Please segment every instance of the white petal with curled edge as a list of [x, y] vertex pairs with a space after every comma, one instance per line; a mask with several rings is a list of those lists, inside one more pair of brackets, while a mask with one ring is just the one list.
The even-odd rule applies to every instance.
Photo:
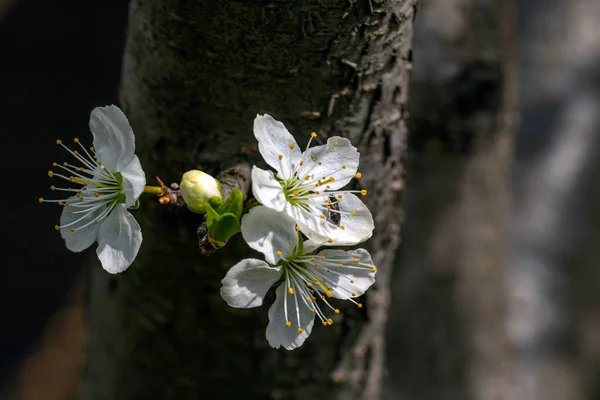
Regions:
[[[69, 206], [64, 206], [61, 214], [60, 221], [61, 226], [68, 225], [60, 229], [61, 236], [65, 241], [66, 247], [73, 252], [80, 252], [88, 248], [97, 240], [98, 236], [99, 225], [92, 222], [95, 219], [107, 208], [104, 204], [99, 207], [86, 216], [87, 212], [80, 212], [85, 208]], [[67, 200], [71, 204], [80, 204], [80, 199], [74, 195]], [[87, 227], [71, 232], [72, 227], [76, 228], [90, 223]], [[72, 225], [68, 224], [80, 219], [80, 221]], [[68, 214], [71, 210], [74, 214]]]
[[[295, 228], [295, 223], [286, 214], [277, 212], [269, 208], [262, 206], [258, 206], [251, 209], [249, 213], [242, 217], [241, 228], [243, 238], [252, 249], [259, 251], [263, 253], [267, 262], [272, 265], [278, 264], [282, 257], [288, 257], [292, 254], [298, 243], [298, 235]], [[277, 251], [281, 251], [282, 256], [277, 255]]]
[[[319, 257], [324, 256], [326, 260], [335, 260], [336, 264], [340, 263], [344, 265], [342, 268], [334, 267], [330, 267], [335, 273], [327, 271], [330, 269], [318, 269], [319, 273], [324, 276], [328, 282], [333, 282], [332, 286], [333, 297], [340, 299], [354, 298], [363, 295], [366, 291], [375, 281], [375, 274], [369, 269], [374, 266], [371, 257], [367, 250], [361, 248], [350, 251], [336, 250], [327, 249], [318, 253]], [[358, 259], [360, 263], [354, 263], [354, 259]]]
[[90, 129], [94, 137], [93, 145], [95, 150], [97, 160], [101, 161], [106, 168], [113, 172], [119, 172], [129, 164], [134, 156], [135, 148], [135, 138], [131, 127], [124, 113], [115, 105], [103, 107], [97, 107], [92, 110], [89, 123]]
[[281, 277], [281, 267], [272, 267], [262, 260], [254, 259], [244, 259], [229, 269], [226, 275], [221, 281], [222, 285], [220, 292], [222, 298], [226, 301], [229, 306], [236, 308], [250, 308], [262, 305], [264, 297], [269, 289]]
[[[259, 151], [263, 157], [266, 163], [277, 171], [280, 178], [287, 179], [291, 177], [293, 166], [300, 160], [301, 152], [296, 141], [286, 128], [282, 122], [276, 120], [267, 114], [261, 115], [257, 115], [254, 121], [254, 134], [258, 142]], [[278, 155], [282, 156], [281, 161]]]
[[[336, 136], [328, 139], [327, 144], [310, 148], [305, 156], [305, 165], [299, 170], [298, 175], [302, 177], [308, 174], [313, 179], [334, 178], [334, 182], [328, 182], [329, 190], [337, 190], [347, 185], [355, 176], [358, 168], [360, 155], [356, 148], [351, 144], [350, 140]], [[315, 158], [310, 158], [313, 153]]]
[[104, 269], [110, 273], [114, 274], [122, 272], [129, 267], [134, 260], [138, 252], [142, 242], [142, 235], [140, 226], [132, 215], [127, 210], [125, 204], [119, 204], [114, 208], [110, 214], [101, 224], [98, 234], [98, 242], [97, 255]]
[[145, 175], [138, 158], [135, 154], [131, 161], [121, 172], [123, 179], [123, 192], [127, 198], [125, 203], [127, 207], [134, 205], [136, 201], [140, 196], [144, 190], [146, 182]]
[[[299, 226], [304, 234], [310, 239], [325, 246], [330, 245], [336, 246], [345, 245], [354, 245], [365, 241], [371, 237], [374, 227], [374, 222], [371, 213], [363, 202], [356, 195], [349, 193], [345, 193], [338, 204], [341, 212], [340, 226], [335, 225], [324, 219], [319, 226], [314, 224], [314, 218], [306, 218], [297, 220]], [[326, 201], [324, 197], [322, 199], [314, 198], [317, 203]], [[332, 238], [331, 244], [327, 241]], [[353, 210], [356, 215], [351, 214]]]
[[252, 191], [256, 199], [263, 205], [276, 211], [283, 211], [287, 203], [281, 184], [276, 180], [272, 171], [267, 171], [254, 166], [252, 170]]
[[[268, 313], [269, 321], [266, 331], [266, 336], [270, 345], [275, 348], [283, 347], [287, 350], [292, 350], [302, 345], [306, 339], [310, 334], [314, 324], [315, 314], [311, 312], [307, 306], [303, 303], [298, 290], [292, 296], [288, 292], [283, 284], [276, 289], [276, 300], [270, 308]], [[287, 312], [289, 320], [292, 324], [289, 328], [286, 324], [284, 308], [285, 306], [284, 297], [287, 296]], [[298, 326], [298, 314], [300, 321], [300, 325]], [[298, 332], [299, 327], [302, 328], [302, 332]]]

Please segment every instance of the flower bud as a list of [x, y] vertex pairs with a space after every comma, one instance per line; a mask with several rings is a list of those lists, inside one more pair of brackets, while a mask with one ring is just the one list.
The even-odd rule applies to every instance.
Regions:
[[214, 208], [218, 207], [222, 204], [223, 200], [220, 183], [213, 177], [199, 170], [190, 170], [183, 175], [180, 187], [181, 194], [187, 206], [191, 211], [199, 213], [205, 213], [209, 204]]

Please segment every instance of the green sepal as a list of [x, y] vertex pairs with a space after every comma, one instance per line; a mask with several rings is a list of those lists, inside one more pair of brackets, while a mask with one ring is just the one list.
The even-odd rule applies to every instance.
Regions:
[[227, 199], [218, 209], [218, 213], [222, 215], [229, 213], [235, 215], [239, 221], [241, 217], [243, 209], [243, 195], [241, 191], [233, 187], [231, 193]]
[[131, 206], [127, 208], [129, 209], [138, 209], [140, 205], [140, 203], [139, 199], [136, 199], [136, 202]]
[[241, 225], [238, 217], [232, 213], [220, 214], [211, 207], [207, 207], [207, 227], [210, 234], [216, 241], [225, 242], [235, 234], [241, 231]]

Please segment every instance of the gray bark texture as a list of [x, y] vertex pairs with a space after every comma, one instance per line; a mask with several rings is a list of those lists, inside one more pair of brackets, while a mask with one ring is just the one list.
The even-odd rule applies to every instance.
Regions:
[[195, 231], [202, 218], [187, 211], [144, 202], [135, 215], [142, 225], [144, 241], [136, 262], [120, 276], [111, 276], [94, 267], [90, 292], [88, 361], [84, 397], [91, 399], [129, 399], [244, 398], [305, 399], [325, 395], [329, 398], [377, 398], [384, 365], [384, 335], [390, 298], [389, 285], [400, 229], [399, 195], [403, 187], [403, 159], [406, 139], [405, 110], [407, 100], [415, 0], [303, 1], [132, 0], [121, 90], [121, 104], [136, 133], [137, 151], [148, 178], [157, 175], [168, 182], [177, 181], [185, 171], [197, 167], [214, 174], [239, 162], [260, 163], [252, 130], [254, 115], [266, 112], [283, 121], [302, 146], [311, 131], [318, 132], [321, 143], [332, 134], [348, 137], [361, 151], [361, 186], [370, 191], [365, 200], [374, 215], [376, 229], [367, 245], [378, 269], [376, 286], [370, 290], [362, 310], [339, 303], [342, 312], [331, 327], [316, 326], [305, 345], [291, 352], [269, 348], [265, 338], [268, 305], [248, 311], [229, 308], [219, 295], [220, 281], [230, 266], [251, 254], [239, 236], [209, 258], [200, 258]]
[[395, 352], [389, 358], [390, 376], [386, 386], [390, 393], [389, 399], [448, 400], [514, 400], [514, 359], [506, 329], [507, 299], [508, 230], [510, 195], [510, 166], [515, 122], [515, 54], [512, 23], [515, 19], [515, 2], [502, 0], [423, 0], [415, 26], [414, 53], [415, 68], [412, 82], [409, 127], [411, 134], [407, 167], [407, 177], [404, 207], [403, 243], [398, 254], [399, 269], [395, 271], [387, 345]]

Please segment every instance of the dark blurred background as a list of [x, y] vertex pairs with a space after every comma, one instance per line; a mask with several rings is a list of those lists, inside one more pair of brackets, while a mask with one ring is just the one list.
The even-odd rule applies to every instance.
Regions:
[[[45, 394], [39, 398], [67, 398], [67, 393], [53, 394], [51, 388], [44, 389], [44, 385], [53, 384], [59, 387], [79, 372], [83, 342], [82, 337], [81, 290], [74, 283], [84, 281], [84, 271], [77, 269], [84, 255], [68, 253], [54, 227], [59, 215], [58, 207], [37, 203], [38, 197], [50, 197], [50, 180], [46, 174], [52, 162], [64, 159], [64, 151], [54, 143], [57, 138], [68, 140], [76, 136], [91, 144], [91, 135], [88, 128], [89, 114], [94, 106], [116, 103], [127, 16], [127, 0], [106, 0], [88, 1], [66, 0], [0, 0], [0, 130], [5, 141], [1, 147], [6, 182], [15, 185], [5, 190], [6, 229], [3, 241], [3, 275], [0, 281], [0, 302], [3, 316], [0, 325], [0, 388], [25, 377], [34, 379], [26, 390], [42, 389]], [[38, 353], [25, 363], [27, 355]], [[25, 398], [37, 398], [31, 392]], [[63, 312], [56, 314], [64, 306]]]

